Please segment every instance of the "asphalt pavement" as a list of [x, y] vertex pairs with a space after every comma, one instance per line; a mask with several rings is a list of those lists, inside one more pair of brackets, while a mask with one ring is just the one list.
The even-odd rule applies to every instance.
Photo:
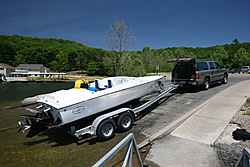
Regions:
[[212, 146], [236, 113], [250, 96], [250, 80], [246, 80], [232, 86], [219, 93], [213, 97], [192, 110], [180, 118], [161, 130], [151, 136], [145, 141], [138, 145], [139, 148], [146, 144], [150, 140], [153, 144], [144, 162], [144, 165], [157, 167], [158, 166], [164, 167], [165, 166], [202, 166], [206, 167], [210, 166], [215, 167], [221, 165], [216, 152]]

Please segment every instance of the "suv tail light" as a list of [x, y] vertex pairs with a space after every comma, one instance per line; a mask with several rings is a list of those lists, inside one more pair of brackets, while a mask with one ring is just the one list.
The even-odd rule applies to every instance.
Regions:
[[199, 73], [196, 73], [196, 79], [199, 79]]

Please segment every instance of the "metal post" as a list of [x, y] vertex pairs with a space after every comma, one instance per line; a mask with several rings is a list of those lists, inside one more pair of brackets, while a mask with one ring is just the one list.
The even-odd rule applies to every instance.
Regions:
[[245, 167], [249, 167], [249, 162], [250, 164], [249, 160], [250, 154], [250, 149], [248, 148], [244, 148], [241, 155], [236, 164], [235, 167], [238, 167], [242, 161], [243, 159], [243, 166]]
[[140, 156], [133, 133], [131, 133], [127, 136], [111, 150], [95, 164], [94, 163], [93, 167], [102, 167], [115, 155], [129, 142], [126, 154], [124, 159], [123, 166], [127, 167], [126, 166], [129, 158], [129, 166], [131, 167], [132, 165], [132, 147], [134, 147], [134, 148], [138, 162], [140, 167], [144, 167], [143, 166]]

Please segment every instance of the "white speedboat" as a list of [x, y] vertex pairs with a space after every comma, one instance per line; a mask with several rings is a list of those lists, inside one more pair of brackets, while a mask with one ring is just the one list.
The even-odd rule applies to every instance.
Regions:
[[74, 88], [67, 90], [62, 90], [51, 93], [37, 102], [41, 104], [37, 108], [43, 110], [35, 116], [21, 115], [21, 117], [29, 119], [32, 123], [30, 127], [35, 126], [42, 131], [42, 130], [47, 129], [47, 126], [58, 125], [60, 126], [71, 123], [76, 121], [102, 112], [135, 99], [137, 99], [147, 94], [153, 90], [158, 82], [163, 76], [150, 76], [146, 77], [113, 77], [107, 78], [100, 80], [96, 80], [82, 89], [78, 89]]

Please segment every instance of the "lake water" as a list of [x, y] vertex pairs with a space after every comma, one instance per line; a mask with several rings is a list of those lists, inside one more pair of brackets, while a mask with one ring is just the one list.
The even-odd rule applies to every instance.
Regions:
[[[138, 144], [139, 143], [147, 138], [146, 137], [136, 132], [132, 129], [124, 133], [116, 133], [115, 137], [107, 141], [99, 141], [97, 137], [78, 139], [65, 132], [63, 132], [58, 128], [53, 127], [31, 138], [26, 138], [27, 133], [17, 133], [18, 127], [17, 121], [26, 121], [19, 116], [22, 114], [31, 114], [26, 108], [35, 109], [36, 105], [32, 105], [30, 106], [8, 109], [0, 109], [0, 166], [8, 166], [15, 167], [24, 166], [28, 167], [39, 166], [52, 166], [57, 167], [68, 166], [78, 166], [85, 167], [92, 166], [127, 135], [132, 132], [135, 136]], [[0, 108], [9, 105], [19, 102], [25, 98], [47, 93], [62, 89], [68, 89], [73, 87], [75, 83], [0, 83]], [[125, 149], [115, 157], [124, 156]]]
[[0, 107], [2, 107], [18, 102], [22, 101], [24, 98], [31, 97], [38, 95], [53, 92], [62, 89], [67, 89], [75, 87], [73, 82], [62, 82], [64, 83], [58, 82], [47, 83], [45, 82], [41, 83], [29, 82], [25, 83], [19, 82], [15, 83], [5, 82], [1, 82], [0, 85]]

